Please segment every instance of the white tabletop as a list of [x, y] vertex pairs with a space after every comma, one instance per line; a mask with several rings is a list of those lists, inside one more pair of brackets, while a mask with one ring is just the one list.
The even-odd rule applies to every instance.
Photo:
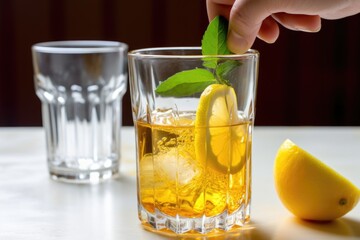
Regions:
[[[64, 239], [68, 240], [75, 239], [167, 239], [165, 237], [143, 230], [137, 218], [137, 204], [136, 193], [134, 132], [132, 127], [124, 127], [122, 133], [122, 165], [121, 170], [122, 176], [118, 179], [95, 185], [79, 185], [62, 183], [51, 180], [47, 172], [45, 145], [45, 135], [42, 128], [0, 128], [0, 239], [35, 239], [39, 240]], [[298, 220], [282, 206], [274, 189], [272, 172], [274, 157], [279, 146], [287, 137], [341, 173], [356, 185], [360, 187], [360, 128], [309, 127], [255, 127], [253, 143], [253, 168], [252, 203], [251, 224], [235, 239], [258, 240], [277, 239], [281, 240], [304, 239], [360, 239], [360, 205], [345, 216], [332, 222], [322, 224]]]

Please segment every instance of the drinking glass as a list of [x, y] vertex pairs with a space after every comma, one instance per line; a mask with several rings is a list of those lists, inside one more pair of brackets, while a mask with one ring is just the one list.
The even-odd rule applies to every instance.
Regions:
[[[138, 216], [143, 226], [148, 230], [165, 233], [184, 234], [205, 234], [228, 231], [242, 227], [250, 218], [251, 186], [251, 151], [255, 109], [255, 100], [259, 53], [254, 49], [240, 55], [215, 55], [207, 56], [201, 55], [201, 49], [197, 47], [174, 48], [155, 48], [135, 50], [129, 53], [129, 80], [134, 123], [136, 131]], [[183, 94], [161, 94], [156, 90], [159, 85], [175, 74], [193, 69], [205, 70], [217, 78], [221, 71], [227, 76], [224, 82], [211, 84], [198, 93], [191, 93], [187, 96]], [[188, 92], [192, 86], [188, 83], [197, 81], [195, 76], [177, 90]], [[217, 65], [212, 66], [211, 62]]]
[[50, 176], [54, 179], [63, 181], [81, 183], [97, 182], [117, 176], [119, 171], [120, 149], [120, 131], [122, 116], [122, 98], [126, 90], [127, 76], [127, 45], [119, 42], [103, 41], [60, 41], [56, 42], [48, 42], [35, 44], [32, 48], [35, 86], [36, 92], [42, 103], [42, 118], [46, 135], [47, 157]]

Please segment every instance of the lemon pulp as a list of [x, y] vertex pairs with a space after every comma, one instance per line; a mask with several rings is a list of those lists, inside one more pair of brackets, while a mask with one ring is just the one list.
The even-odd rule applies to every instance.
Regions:
[[237, 101], [235, 92], [233, 88], [229, 86], [220, 84], [212, 84], [205, 89], [200, 98], [196, 114], [195, 125], [195, 143], [196, 159], [203, 164], [207, 164], [215, 170], [226, 173], [226, 172], [235, 173], [242, 169], [245, 161], [247, 137], [247, 125], [239, 119], [237, 109]]

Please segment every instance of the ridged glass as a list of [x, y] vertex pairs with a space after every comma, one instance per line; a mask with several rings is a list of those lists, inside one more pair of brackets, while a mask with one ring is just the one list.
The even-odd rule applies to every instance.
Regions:
[[127, 87], [127, 67], [126, 63], [127, 45], [119, 42], [97, 41], [63, 41], [59, 42], [40, 43], [32, 46], [34, 71], [34, 78], [36, 93], [41, 100], [43, 125], [46, 133], [47, 155], [49, 171], [52, 178], [63, 181], [84, 183], [101, 181], [115, 176], [119, 173], [120, 154], [120, 132], [122, 116], [122, 99]]

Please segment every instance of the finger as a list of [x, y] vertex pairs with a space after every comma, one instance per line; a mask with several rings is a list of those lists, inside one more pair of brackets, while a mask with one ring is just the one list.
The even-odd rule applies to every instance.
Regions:
[[240, 0], [235, 2], [231, 10], [230, 14], [229, 27], [228, 42], [228, 46], [231, 51], [235, 53], [242, 53], [249, 49], [253, 44], [258, 33], [262, 25], [263, 20], [271, 15], [271, 11], [267, 10], [272, 8], [274, 6], [271, 6], [272, 1], [262, 0], [242, 1]]
[[294, 14], [280, 13], [276, 13], [272, 15], [275, 20], [285, 27], [291, 30], [303, 31], [308, 32], [318, 32], [321, 28], [321, 20], [320, 16], [316, 15], [308, 15]]
[[235, 0], [207, 0], [207, 10], [209, 21], [210, 21], [217, 16], [222, 16], [228, 19], [229, 19], [230, 12], [233, 4]]
[[269, 16], [263, 21], [258, 33], [258, 38], [268, 43], [274, 43], [277, 39], [279, 35], [279, 27], [277, 23], [272, 17], [273, 16]]

